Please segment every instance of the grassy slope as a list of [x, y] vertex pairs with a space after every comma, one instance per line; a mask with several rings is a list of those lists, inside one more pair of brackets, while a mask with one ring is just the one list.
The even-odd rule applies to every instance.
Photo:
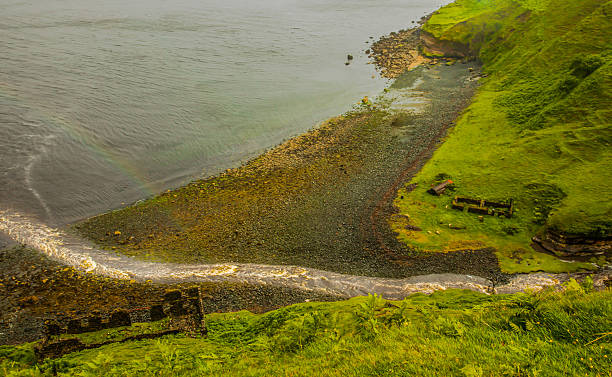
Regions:
[[[469, 247], [493, 246], [497, 248], [502, 269], [507, 272], [562, 271], [589, 267], [585, 264], [563, 262], [551, 256], [533, 251], [529, 245], [532, 236], [547, 229], [595, 237], [610, 236], [612, 220], [612, 156], [610, 145], [612, 138], [612, 20], [612, 2], [604, 0], [567, 1], [555, 0], [460, 0], [435, 13], [424, 28], [436, 37], [467, 44], [478, 53], [489, 76], [447, 139], [424, 168], [413, 180], [419, 187], [411, 193], [401, 190], [395, 203], [423, 232], [405, 230], [405, 220], [392, 223], [401, 240], [416, 248], [447, 251]], [[514, 198], [518, 211], [511, 220], [488, 217], [481, 224], [476, 216], [448, 209], [452, 194], [499, 200]], [[423, 190], [433, 184], [440, 173], [449, 175], [456, 183], [456, 191], [439, 198], [428, 196]], [[467, 228], [461, 230], [451, 229], [450, 225]]]
[[[609, 376], [612, 347], [609, 334], [612, 329], [612, 292], [590, 292], [572, 281], [565, 292], [548, 291], [536, 294], [490, 296], [467, 291], [442, 291], [429, 296], [419, 294], [411, 296], [402, 302], [387, 302], [373, 297], [352, 299], [344, 302], [299, 304], [261, 315], [244, 312], [207, 315], [207, 337], [168, 336], [161, 339], [121, 343], [76, 353], [34, 365], [31, 344], [17, 347], [0, 347], [0, 374], [11, 376], [51, 375], [54, 368], [60, 376], [176, 376], [224, 375], [241, 376], [451, 376]], [[105, 332], [100, 332], [98, 341], [106, 339]], [[95, 339], [97, 334], [88, 334], [89, 340]]]

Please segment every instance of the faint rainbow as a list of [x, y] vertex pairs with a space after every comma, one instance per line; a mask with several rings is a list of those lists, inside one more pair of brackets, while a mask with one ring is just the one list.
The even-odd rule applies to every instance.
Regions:
[[[111, 166], [121, 174], [129, 179], [145, 192], [146, 196], [151, 196], [157, 193], [152, 184], [147, 181], [142, 173], [133, 165], [128, 160], [121, 158], [102, 146], [92, 140], [91, 134], [68, 122], [55, 114], [53, 114], [38, 107], [34, 107], [37, 114], [41, 116], [42, 120], [59, 129], [69, 137], [78, 142], [82, 146]], [[0, 83], [0, 96], [16, 101], [18, 103], [24, 104], [31, 108], [29, 101], [20, 97], [16, 88], [10, 86], [6, 83]]]

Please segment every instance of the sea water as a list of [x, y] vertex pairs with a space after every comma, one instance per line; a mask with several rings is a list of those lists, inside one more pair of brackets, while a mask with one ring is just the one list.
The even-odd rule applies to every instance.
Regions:
[[[348, 110], [365, 95], [375, 96], [387, 83], [377, 75], [364, 52], [376, 38], [393, 31], [414, 26], [417, 21], [449, 0], [261, 0], [257, 1], [223, 0], [105, 0], [0, 0], [0, 209], [23, 214], [48, 225], [59, 226], [151, 196], [162, 191], [240, 164], [265, 150], [316, 125], [320, 121]], [[355, 58], [346, 66], [348, 53]]]

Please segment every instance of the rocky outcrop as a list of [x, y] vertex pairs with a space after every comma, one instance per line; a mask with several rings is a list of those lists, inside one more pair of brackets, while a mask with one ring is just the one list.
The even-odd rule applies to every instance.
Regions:
[[435, 38], [434, 36], [420, 28], [413, 28], [415, 29], [402, 30], [383, 37], [374, 43], [366, 52], [371, 59], [382, 76], [388, 78], [396, 78], [404, 72], [412, 69], [419, 65], [427, 63], [435, 64], [439, 62], [436, 58], [459, 59], [473, 59], [477, 55], [471, 51], [470, 47], [457, 42]]
[[384, 36], [372, 44], [371, 48], [366, 51], [368, 55], [373, 61], [377, 69], [383, 77], [390, 78], [395, 78], [404, 72], [411, 69], [425, 61], [423, 57], [419, 55], [419, 47], [420, 43], [419, 36], [420, 29], [415, 28], [408, 30], [401, 30], [398, 32], [394, 32], [387, 36]]
[[601, 255], [612, 252], [612, 239], [609, 237], [598, 238], [600, 239], [586, 237], [578, 235], [567, 235], [549, 230], [542, 234], [532, 238], [534, 242], [545, 250], [553, 253], [557, 255], [568, 256], [586, 256]]
[[422, 53], [426, 55], [438, 57], [457, 58], [475, 58], [476, 54], [466, 45], [455, 41], [440, 39], [436, 38], [431, 34], [423, 30], [421, 30], [419, 34], [420, 40], [422, 47]]

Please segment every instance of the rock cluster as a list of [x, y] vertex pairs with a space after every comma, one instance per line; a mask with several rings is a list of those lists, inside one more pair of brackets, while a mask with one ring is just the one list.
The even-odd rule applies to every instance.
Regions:
[[393, 32], [388, 36], [383, 37], [371, 45], [371, 49], [366, 51], [368, 55], [373, 61], [383, 77], [390, 78], [395, 78], [405, 71], [427, 60], [419, 54], [418, 48], [420, 43], [419, 29], [401, 30], [398, 32]]
[[612, 252], [612, 240], [608, 238], [601, 238], [599, 239], [587, 236], [567, 235], [548, 230], [541, 235], [535, 236], [532, 239], [534, 242], [545, 250], [561, 256], [584, 256], [605, 255]]

